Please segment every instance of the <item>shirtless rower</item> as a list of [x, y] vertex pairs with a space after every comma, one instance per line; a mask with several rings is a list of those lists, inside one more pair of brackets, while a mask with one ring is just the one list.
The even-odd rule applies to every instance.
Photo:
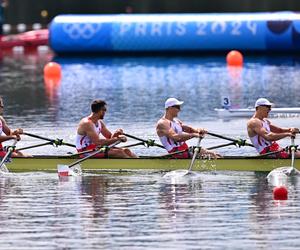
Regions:
[[[121, 129], [116, 130], [114, 133], [111, 133], [106, 126], [103, 121], [103, 119], [107, 110], [107, 105], [105, 101], [101, 100], [94, 100], [91, 105], [91, 114], [80, 121], [77, 129], [76, 142], [76, 148], [78, 152], [82, 152], [87, 150], [96, 149], [97, 147], [108, 146], [120, 140], [123, 142], [127, 142], [127, 138], [123, 134], [123, 130]], [[107, 151], [102, 153], [97, 154], [95, 157], [100, 158], [138, 158], [135, 154], [128, 149], [118, 148], [111, 148]], [[83, 157], [89, 154], [83, 154], [82, 157]], [[104, 138], [100, 137], [101, 134]]]
[[[175, 158], [189, 158], [192, 156], [192, 152], [189, 151], [189, 147], [185, 141], [195, 138], [203, 137], [207, 132], [204, 128], [194, 128], [185, 124], [183, 124], [180, 120], [176, 118], [181, 109], [181, 105], [185, 102], [180, 101], [175, 98], [168, 98], [165, 103], [165, 113], [163, 117], [157, 122], [156, 129], [157, 134], [162, 144], [169, 153], [173, 153], [179, 151], [184, 151], [184, 152], [172, 155]], [[221, 156], [214, 152], [201, 147], [200, 155], [203, 156], [207, 155], [213, 158], [217, 158]]]
[[[255, 108], [256, 110], [253, 116], [247, 123], [247, 130], [249, 138], [259, 154], [265, 154], [271, 152], [278, 152], [270, 155], [270, 157], [279, 158], [289, 158], [290, 154], [283, 149], [276, 141], [284, 138], [289, 137], [295, 136], [296, 133], [299, 133], [299, 129], [292, 127], [288, 128], [284, 128], [278, 127], [274, 125], [267, 119], [268, 115], [271, 110], [273, 104], [268, 99], [264, 98], [258, 98], [255, 104]], [[300, 158], [300, 151], [295, 151], [295, 157]]]

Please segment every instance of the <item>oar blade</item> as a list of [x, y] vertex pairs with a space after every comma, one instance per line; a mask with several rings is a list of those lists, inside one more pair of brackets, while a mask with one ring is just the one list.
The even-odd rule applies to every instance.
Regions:
[[0, 169], [0, 173], [3, 174], [9, 173], [9, 171], [5, 164], [3, 164]]
[[163, 178], [168, 178], [172, 179], [173, 178], [180, 178], [185, 176], [189, 174], [190, 172], [187, 170], [172, 170], [174, 171], [167, 172], [167, 173], [163, 175]]
[[71, 174], [70, 172], [70, 168], [66, 165], [59, 164], [57, 165], [58, 175], [61, 177], [69, 176]]
[[300, 175], [300, 173], [297, 169], [292, 166], [285, 166], [287, 167], [283, 167], [277, 168], [277, 170], [282, 172], [284, 174], [288, 176], [291, 176]]
[[281, 168], [277, 168], [273, 170], [267, 175], [267, 180], [269, 184], [270, 185], [275, 187], [278, 186], [287, 186], [288, 178], [288, 176], [283, 172]]
[[71, 167], [67, 166], [69, 165], [58, 164], [57, 167], [59, 177], [74, 176], [78, 176], [82, 175], [82, 172], [80, 164], [77, 164]]

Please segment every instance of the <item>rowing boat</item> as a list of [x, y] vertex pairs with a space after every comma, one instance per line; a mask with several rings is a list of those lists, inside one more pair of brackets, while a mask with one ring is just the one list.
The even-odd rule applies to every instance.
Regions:
[[[93, 158], [85, 160], [81, 164], [82, 171], [109, 170], [116, 170], [120, 171], [124, 170], [158, 170], [165, 171], [181, 169], [187, 169], [192, 159], [171, 159], [147, 157], [142, 157], [137, 159], [97, 159]], [[199, 171], [218, 170], [241, 171], [266, 171], [268, 172], [278, 167], [286, 166], [290, 166], [292, 160], [288, 159], [275, 159], [256, 157], [230, 156], [215, 160], [201, 159], [196, 159], [193, 170]], [[57, 164], [70, 165], [77, 159], [66, 156], [43, 156], [35, 156], [31, 158], [12, 158], [10, 163], [6, 163], [7, 168], [12, 172], [43, 171], [57, 171]], [[295, 161], [295, 167], [300, 170], [300, 161]]]
[[[237, 118], [249, 118], [254, 114], [255, 110], [254, 108], [250, 108], [234, 109], [231, 108], [227, 109], [216, 109], [214, 110], [218, 112], [218, 117], [222, 119]], [[272, 109], [269, 114], [269, 117], [290, 117], [299, 116], [300, 114], [300, 108], [298, 107], [292, 107], [288, 108], [272, 108]]]

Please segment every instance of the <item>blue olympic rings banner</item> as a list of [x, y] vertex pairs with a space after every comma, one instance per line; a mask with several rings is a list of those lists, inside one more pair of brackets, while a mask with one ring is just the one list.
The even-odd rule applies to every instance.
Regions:
[[292, 12], [279, 12], [277, 13], [254, 13], [232, 14], [135, 14], [109, 15], [61, 15], [54, 18], [50, 26], [50, 44], [53, 50], [57, 52], [98, 52], [121, 51], [127, 52], [132, 51], [184, 51], [188, 50], [211, 51], [229, 50], [233, 49], [263, 51], [273, 50], [278, 51], [300, 51], [300, 15]]

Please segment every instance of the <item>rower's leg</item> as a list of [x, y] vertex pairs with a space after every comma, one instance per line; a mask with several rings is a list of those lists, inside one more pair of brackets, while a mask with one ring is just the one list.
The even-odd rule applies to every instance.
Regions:
[[108, 158], [130, 158], [125, 152], [123, 149], [119, 148], [111, 148], [108, 152]]
[[14, 151], [16, 152], [12, 152], [11, 157], [34, 157], [32, 155], [18, 151]]
[[296, 151], [295, 154], [295, 158], [300, 158], [300, 151]]
[[128, 148], [124, 148], [126, 149], [123, 149], [126, 154], [131, 158], [138, 158], [138, 156], [129, 149]]

